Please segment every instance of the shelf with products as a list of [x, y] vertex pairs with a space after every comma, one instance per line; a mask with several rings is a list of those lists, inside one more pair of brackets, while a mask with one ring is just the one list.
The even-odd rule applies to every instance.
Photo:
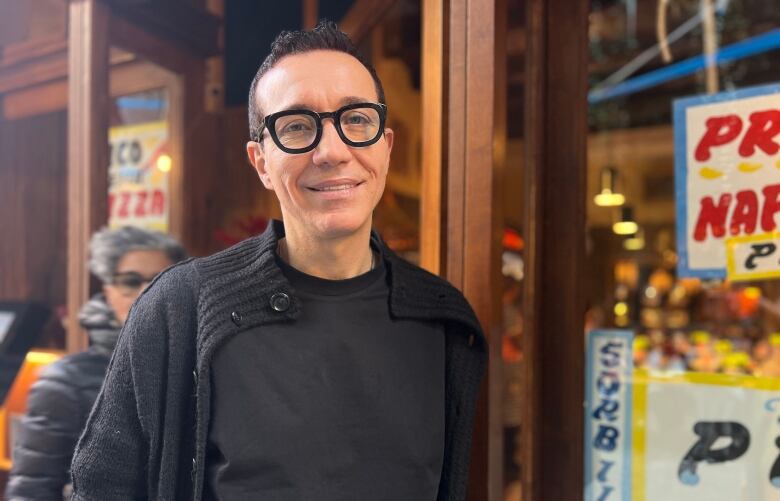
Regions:
[[[616, 269], [622, 269], [616, 277], [612, 320], [615, 326], [635, 330], [634, 360], [637, 367], [659, 370], [684, 370], [702, 372], [780, 376], [780, 329], [778, 325], [778, 286], [772, 282], [736, 283], [723, 280], [704, 280], [677, 277], [674, 269], [664, 265], [643, 265], [636, 262], [622, 261], [616, 264]], [[628, 274], [624, 268], [637, 268]]]

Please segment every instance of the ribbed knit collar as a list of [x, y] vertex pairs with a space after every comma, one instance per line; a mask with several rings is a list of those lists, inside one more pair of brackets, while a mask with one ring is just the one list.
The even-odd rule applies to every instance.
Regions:
[[[193, 263], [200, 276], [198, 299], [199, 324], [198, 351], [202, 351], [225, 336], [261, 325], [294, 320], [300, 315], [300, 304], [291, 285], [275, 262], [274, 257], [278, 241], [285, 234], [282, 221], [273, 220], [263, 234], [246, 240], [226, 250], [206, 258], [196, 259]], [[379, 250], [386, 264], [390, 287], [390, 312], [392, 317], [425, 320], [455, 321], [464, 324], [473, 334], [482, 338], [478, 322], [467, 302], [442, 279], [404, 261], [388, 249], [377, 233], [371, 232], [372, 245]], [[273, 297], [283, 294], [289, 297], [289, 307], [284, 311], [277, 311], [271, 306]]]

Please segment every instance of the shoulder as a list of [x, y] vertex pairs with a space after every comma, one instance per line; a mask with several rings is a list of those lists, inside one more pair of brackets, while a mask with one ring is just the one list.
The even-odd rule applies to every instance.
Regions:
[[190, 309], [194, 309], [197, 303], [197, 298], [201, 280], [194, 264], [195, 258], [190, 258], [168, 268], [156, 276], [138, 298], [132, 306], [128, 320], [119, 337], [130, 327], [141, 325], [153, 326], [157, 323], [162, 322], [170, 323], [182, 318]]
[[422, 318], [426, 316], [446, 321], [456, 322], [467, 327], [471, 331], [481, 337], [482, 333], [480, 325], [472, 308], [460, 290], [455, 287], [446, 280], [428, 271], [401, 258], [389, 250], [385, 250], [386, 261], [390, 267], [392, 300], [399, 314]]
[[395, 285], [405, 287], [421, 287], [428, 291], [443, 294], [447, 294], [457, 298], [465, 300], [461, 292], [445, 279], [426, 270], [419, 266], [409, 262], [389, 250], [387, 253], [387, 260], [391, 266]]
[[443, 278], [428, 271], [421, 267], [410, 262], [399, 256], [391, 250], [386, 248], [385, 253], [387, 259], [393, 267], [393, 272], [398, 274], [407, 281], [415, 281], [423, 284], [427, 284], [434, 287], [441, 287], [455, 291], [458, 290]]
[[149, 302], [161, 296], [169, 297], [172, 295], [176, 297], [190, 294], [197, 289], [199, 281], [199, 275], [195, 263], [198, 258], [190, 258], [169, 267], [157, 275], [144, 291], [136, 302]]
[[104, 374], [110, 358], [107, 355], [89, 350], [65, 356], [41, 369], [39, 380], [54, 380], [61, 381], [66, 384], [75, 386], [83, 381], [83, 376], [95, 374], [100, 375]]
[[91, 405], [91, 401], [85, 404], [84, 395], [97, 392], [101, 386], [110, 360], [106, 356], [87, 351], [64, 357], [44, 367], [37, 379], [30, 389], [28, 397], [28, 412], [32, 414], [58, 414], [62, 412], [71, 412], [75, 407]]
[[214, 276], [219, 276], [234, 273], [247, 267], [254, 263], [268, 251], [267, 247], [270, 243], [268, 235], [262, 234], [242, 241], [228, 248], [206, 257], [196, 258], [192, 260], [192, 266], [195, 271], [205, 279]]
[[137, 356], [152, 356], [152, 352], [156, 353], [166, 344], [171, 336], [180, 337], [195, 328], [198, 291], [201, 283], [192, 258], [165, 269], [155, 278], [132, 305], [127, 320], [120, 333], [114, 358], [116, 360], [116, 352], [125, 353], [127, 349]]

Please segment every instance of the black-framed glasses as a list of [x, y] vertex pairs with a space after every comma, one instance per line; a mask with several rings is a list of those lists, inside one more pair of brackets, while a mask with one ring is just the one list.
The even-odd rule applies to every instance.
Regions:
[[366, 147], [378, 142], [384, 131], [387, 107], [380, 103], [353, 103], [345, 106], [335, 111], [318, 113], [307, 109], [286, 110], [267, 115], [261, 123], [259, 136], [256, 140], [261, 141], [263, 130], [267, 128], [275, 144], [284, 152], [294, 154], [305, 153], [314, 149], [321, 139], [323, 128], [322, 121], [328, 118], [332, 119], [338, 134], [344, 143], [353, 147]]

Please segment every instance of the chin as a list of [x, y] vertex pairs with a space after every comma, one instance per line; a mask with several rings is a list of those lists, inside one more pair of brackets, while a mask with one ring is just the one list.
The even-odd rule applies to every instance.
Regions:
[[338, 213], [316, 216], [312, 220], [316, 232], [321, 236], [325, 238], [339, 238], [351, 236], [368, 226], [370, 229], [371, 223], [371, 216], [366, 217], [362, 215]]

